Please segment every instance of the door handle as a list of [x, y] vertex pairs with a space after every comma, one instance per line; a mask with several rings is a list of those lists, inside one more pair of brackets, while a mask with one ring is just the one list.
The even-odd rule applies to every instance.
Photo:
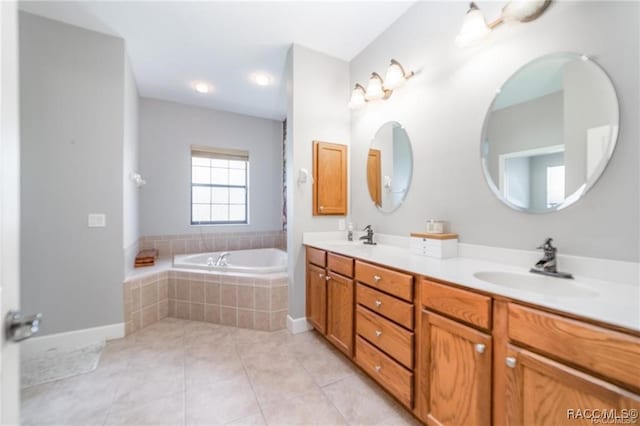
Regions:
[[39, 332], [43, 315], [40, 313], [25, 317], [18, 311], [9, 311], [5, 319], [5, 335], [7, 340], [15, 342], [19, 342], [31, 337]]

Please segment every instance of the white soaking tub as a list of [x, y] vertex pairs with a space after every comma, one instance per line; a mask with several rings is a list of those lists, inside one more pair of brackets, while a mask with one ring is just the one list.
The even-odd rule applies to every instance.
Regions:
[[[268, 274], [287, 271], [287, 255], [284, 251], [273, 248], [265, 248], [263, 249], [256, 249], [214, 252], [174, 256], [173, 263], [173, 268], [200, 270], [215, 272], [234, 272], [246, 274]], [[222, 255], [222, 260], [218, 262]]]

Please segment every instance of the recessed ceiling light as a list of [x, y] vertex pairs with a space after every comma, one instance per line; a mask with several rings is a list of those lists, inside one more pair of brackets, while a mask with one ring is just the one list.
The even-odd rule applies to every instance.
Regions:
[[267, 86], [271, 84], [272, 83], [272, 79], [269, 75], [262, 73], [256, 73], [252, 75], [252, 79], [254, 83], [260, 86]]
[[196, 92], [204, 94], [208, 93], [212, 90], [212, 86], [209, 84], [205, 82], [196, 82], [192, 84], [193, 88]]

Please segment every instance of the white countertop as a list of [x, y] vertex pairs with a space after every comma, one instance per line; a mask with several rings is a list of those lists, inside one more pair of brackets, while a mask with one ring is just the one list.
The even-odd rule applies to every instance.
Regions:
[[[474, 273], [484, 271], [491, 271], [529, 274], [528, 269], [495, 262], [460, 257], [443, 260], [413, 254], [406, 248], [383, 244], [368, 246], [358, 242], [348, 242], [344, 240], [329, 240], [325, 241], [308, 241], [304, 243], [317, 248], [439, 280], [450, 282], [469, 288], [494, 294], [622, 327], [640, 332], [640, 286], [630, 283], [609, 282], [578, 276], [573, 280], [553, 278], [547, 280], [555, 286], [567, 286], [567, 292], [571, 295], [552, 295], [539, 291], [532, 291], [495, 284], [475, 278]], [[588, 291], [589, 295], [572, 295], [571, 288], [575, 284]]]

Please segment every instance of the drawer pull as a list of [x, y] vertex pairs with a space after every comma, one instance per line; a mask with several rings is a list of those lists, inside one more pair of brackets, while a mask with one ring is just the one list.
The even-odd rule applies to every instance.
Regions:
[[376, 307], [380, 308], [379, 307], [383, 304], [382, 303], [380, 300], [376, 300], [375, 303]]
[[377, 337], [380, 337], [382, 335], [382, 331], [378, 330], [376, 330], [375, 333]]
[[379, 365], [377, 365], [374, 367], [376, 371], [377, 372], [379, 373], [381, 370], [381, 366]]
[[325, 279], [327, 281], [331, 280], [332, 278], [330, 276], [326, 276]]
[[380, 281], [382, 278], [378, 275], [374, 275], [373, 278], [376, 283]]
[[484, 353], [486, 348], [485, 344], [476, 344], [475, 347], [476, 352], [482, 354]]
[[510, 368], [515, 368], [516, 364], [516, 358], [514, 357], [506, 357], [505, 361], [506, 365]]

